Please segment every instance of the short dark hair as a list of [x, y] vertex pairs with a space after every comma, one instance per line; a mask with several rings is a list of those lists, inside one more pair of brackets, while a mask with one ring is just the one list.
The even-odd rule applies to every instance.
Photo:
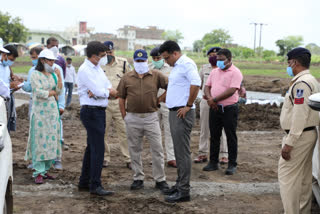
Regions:
[[68, 57], [65, 59], [68, 61], [72, 61], [72, 58]]
[[179, 43], [174, 42], [176, 41], [167, 40], [169, 41], [165, 41], [160, 47], [159, 50], [160, 54], [164, 53], [165, 52], [169, 52], [167, 53], [171, 54], [175, 51], [181, 52], [181, 50], [178, 44]]
[[58, 41], [55, 37], [52, 37], [48, 38], [46, 42], [48, 46], [50, 44], [52, 43], [50, 42], [58, 42]]
[[96, 55], [98, 56], [100, 52], [105, 52], [107, 50], [106, 46], [102, 43], [98, 41], [91, 41], [93, 42], [89, 42], [87, 45], [86, 51], [88, 59], [89, 58], [93, 56], [91, 55]]
[[226, 56], [227, 59], [231, 60], [232, 56], [232, 54], [230, 50], [228, 49], [220, 49], [217, 54], [218, 55], [222, 55]]
[[311, 57], [309, 54], [305, 54], [295, 57], [291, 58], [297, 60], [301, 65], [302, 66], [308, 69], [310, 67]]
[[7, 45], [3, 47], [11, 53], [7, 53], [8, 57], [9, 56], [13, 55], [15, 58], [18, 57], [18, 52], [15, 46], [13, 45]]
[[42, 48], [40, 47], [33, 47], [30, 51], [29, 53], [30, 55], [34, 53], [35, 51], [38, 56], [42, 50]]

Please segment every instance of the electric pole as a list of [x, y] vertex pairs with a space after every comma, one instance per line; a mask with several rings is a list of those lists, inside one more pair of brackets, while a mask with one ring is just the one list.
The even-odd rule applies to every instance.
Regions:
[[254, 24], [254, 52], [255, 54], [256, 44], [256, 26], [260, 23], [251, 23], [249, 24]]
[[259, 22], [260, 26], [260, 34], [259, 47], [261, 52], [261, 45], [262, 31], [262, 27], [263, 25], [267, 25], [268, 24], [260, 23]]

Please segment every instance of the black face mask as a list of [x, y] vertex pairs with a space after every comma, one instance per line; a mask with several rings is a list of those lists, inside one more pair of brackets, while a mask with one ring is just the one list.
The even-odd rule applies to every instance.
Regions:
[[110, 55], [109, 55], [107, 55], [108, 63], [109, 64], [111, 64], [112, 60], [113, 62], [114, 56]]

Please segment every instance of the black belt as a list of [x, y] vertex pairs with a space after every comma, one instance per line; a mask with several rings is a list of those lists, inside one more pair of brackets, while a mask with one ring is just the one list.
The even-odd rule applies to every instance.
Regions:
[[83, 105], [82, 108], [95, 109], [102, 110], [106, 110], [106, 107], [97, 106]]
[[[316, 127], [314, 126], [312, 127], [308, 127], [303, 130], [303, 132], [308, 131], [314, 130]], [[286, 130], [284, 131], [288, 134], [290, 131], [291, 130]]]
[[169, 108], [169, 111], [177, 111], [181, 108], [184, 108], [186, 106], [181, 106], [177, 107]]

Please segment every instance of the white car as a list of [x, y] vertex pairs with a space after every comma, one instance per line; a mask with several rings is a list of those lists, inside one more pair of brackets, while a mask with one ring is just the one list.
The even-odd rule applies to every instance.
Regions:
[[0, 98], [0, 214], [9, 214], [13, 213], [13, 207], [12, 184], [13, 178], [12, 157], [12, 146], [10, 137], [7, 128], [7, 122], [5, 102], [1, 96]]

